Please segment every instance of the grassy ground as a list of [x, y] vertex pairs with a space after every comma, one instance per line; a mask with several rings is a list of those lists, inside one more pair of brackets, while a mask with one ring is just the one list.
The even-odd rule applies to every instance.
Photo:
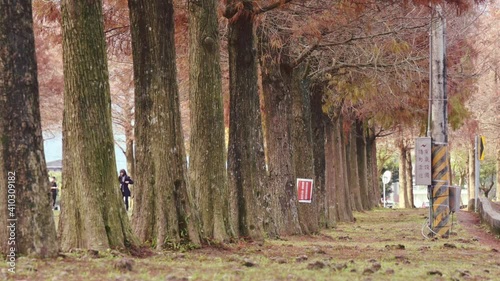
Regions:
[[336, 227], [313, 236], [287, 237], [281, 240], [269, 240], [262, 244], [242, 242], [221, 247], [207, 247], [186, 252], [163, 251], [146, 258], [135, 258], [113, 251], [95, 253], [81, 250], [63, 254], [59, 258], [51, 260], [36, 260], [21, 258], [17, 261], [16, 275], [6, 274], [4, 269], [0, 275], [0, 279], [19, 280], [208, 280], [470, 280], [500, 280], [500, 239], [492, 237], [487, 244], [484, 239], [477, 236], [478, 231], [487, 232], [481, 228], [474, 226], [475, 232], [470, 231], [471, 227], [458, 224], [454, 225], [450, 239], [427, 239], [422, 236], [421, 229], [428, 211], [425, 209], [405, 210], [378, 209], [370, 212], [355, 214], [356, 223], [341, 223]]

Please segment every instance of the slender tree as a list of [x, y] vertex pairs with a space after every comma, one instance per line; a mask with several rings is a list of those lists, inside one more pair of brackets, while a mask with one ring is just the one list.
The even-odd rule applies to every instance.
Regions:
[[81, 248], [102, 249], [133, 246], [137, 244], [137, 240], [133, 234], [118, 188], [111, 121], [111, 106], [101, 1], [92, 0], [84, 2], [69, 0], [65, 0], [61, 2], [62, 18], [64, 79], [63, 156], [63, 181], [62, 208], [59, 229], [62, 249], [66, 251], [72, 248]]
[[134, 230], [141, 241], [150, 241], [156, 248], [175, 247], [181, 242], [200, 243], [197, 227], [196, 218], [192, 212], [192, 204], [186, 172], [186, 165], [184, 144], [181, 125], [178, 89], [176, 78], [176, 72], [174, 32], [174, 10], [172, 0], [130, 0], [129, 4], [131, 24], [135, 93], [135, 109], [136, 167], [135, 183], [136, 201], [132, 222]]
[[217, 1], [211, 0], [196, 1], [190, 0], [188, 4], [189, 16], [189, 36], [190, 40], [189, 51], [191, 135], [190, 153], [189, 157], [190, 163], [190, 183], [194, 192], [194, 199], [199, 210], [201, 222], [202, 238], [207, 239], [221, 241], [227, 240], [228, 236], [227, 227], [228, 220], [227, 195], [228, 197], [225, 164], [225, 137], [224, 118], [221, 85], [220, 54], [217, 9]]
[[45, 162], [40, 116], [39, 97], [32, 14], [32, 0], [23, 0], [14, 2], [2, 0], [0, 4], [0, 82], [0, 193], [2, 197], [0, 201], [0, 220], [4, 225], [0, 231], [0, 237], [1, 241], [0, 252], [9, 258], [13, 255], [29, 255], [39, 257], [55, 257], [58, 252], [58, 246], [56, 242], [56, 231], [50, 204], [48, 175]]

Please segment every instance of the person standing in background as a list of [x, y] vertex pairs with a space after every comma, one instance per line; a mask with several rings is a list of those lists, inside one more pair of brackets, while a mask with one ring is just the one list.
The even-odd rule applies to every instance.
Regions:
[[56, 182], [56, 178], [53, 176], [51, 176], [50, 179], [51, 192], [52, 198], [52, 206], [53, 210], [56, 210], [56, 202], [58, 190], [58, 187]]
[[129, 197], [131, 196], [131, 192], [128, 186], [130, 184], [134, 184], [133, 180], [129, 177], [124, 169], [121, 169], [120, 172], [118, 179], [120, 184], [120, 189], [122, 194], [126, 209], [128, 212], [129, 206]]

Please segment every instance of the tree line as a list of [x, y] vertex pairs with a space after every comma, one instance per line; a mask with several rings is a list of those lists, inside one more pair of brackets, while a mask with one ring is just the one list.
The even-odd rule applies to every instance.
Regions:
[[[427, 5], [381, 1], [301, 1], [241, 1], [187, 0], [189, 40], [189, 87], [190, 115], [189, 168], [181, 123], [173, 0], [128, 0], [134, 79], [135, 207], [130, 221], [119, 195], [113, 146], [112, 110], [102, 1], [62, 1], [59, 6], [62, 37], [64, 86], [63, 135], [63, 188], [62, 206], [57, 235], [48, 198], [48, 180], [43, 151], [31, 0], [23, 0], [14, 5], [10, 1], [2, 0], [0, 16], [1, 63], [0, 104], [0, 194], [7, 194], [6, 175], [10, 170], [17, 173], [18, 253], [46, 257], [75, 248], [102, 250], [110, 248], [133, 248], [146, 243], [157, 249], [176, 247], [182, 242], [197, 245], [243, 239], [260, 240], [288, 235], [313, 234], [340, 221], [353, 221], [353, 211], [369, 210], [380, 204], [376, 138], [407, 124], [424, 125], [428, 77], [421, 73], [428, 63], [425, 56], [428, 44], [426, 32], [431, 11]], [[228, 143], [226, 148], [222, 76], [221, 44], [227, 48], [229, 106]], [[296, 178], [314, 178], [313, 201], [309, 204], [297, 202]], [[8, 221], [6, 198], [0, 201], [2, 221]], [[226, 33], [221, 36], [219, 23], [221, 15], [226, 21]], [[464, 70], [464, 60], [455, 60], [451, 65]], [[4, 242], [9, 234], [3, 228], [0, 237]], [[467, 1], [448, 1], [463, 7]], [[8, 246], [2, 243], [1, 252], [8, 253]], [[460, 83], [460, 90], [473, 83]]]

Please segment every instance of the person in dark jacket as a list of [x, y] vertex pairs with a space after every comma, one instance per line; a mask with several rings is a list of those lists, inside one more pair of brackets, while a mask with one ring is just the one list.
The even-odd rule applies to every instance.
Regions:
[[52, 207], [55, 211], [56, 209], [56, 202], [58, 190], [58, 187], [56, 182], [56, 178], [52, 176], [53, 177], [50, 177], [51, 194], [52, 196]]
[[124, 169], [121, 169], [120, 172], [118, 179], [119, 180], [121, 192], [122, 194], [126, 209], [128, 212], [129, 206], [129, 197], [131, 196], [131, 192], [128, 185], [134, 183], [132, 179], [129, 177]]

